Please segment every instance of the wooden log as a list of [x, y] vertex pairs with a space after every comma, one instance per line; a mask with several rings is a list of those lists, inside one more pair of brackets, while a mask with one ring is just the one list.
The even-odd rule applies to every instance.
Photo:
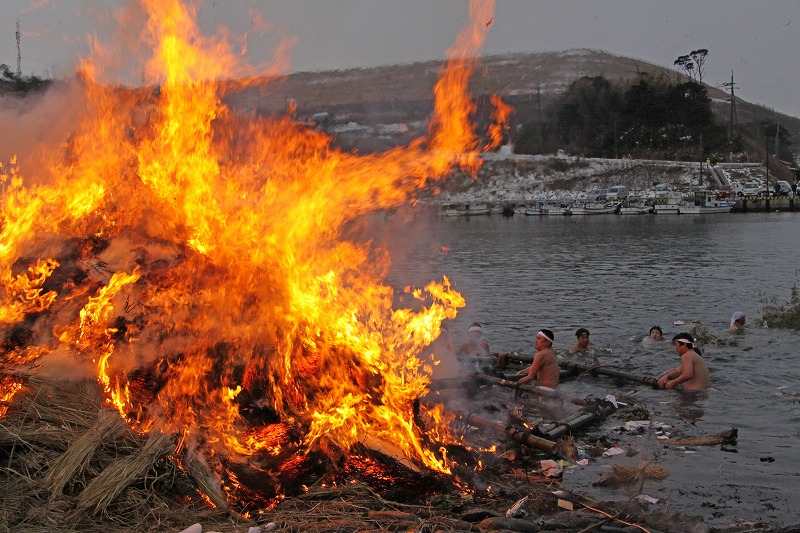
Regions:
[[[531, 431], [505, 426], [501, 422], [490, 421], [476, 415], [453, 411], [453, 413], [472, 426], [491, 432], [497, 437], [501, 437], [509, 436], [519, 442], [528, 446], [546, 451], [555, 453], [557, 450], [558, 443], [543, 438], [535, 435]], [[432, 402], [424, 402], [427, 408], [433, 406]]]
[[658, 379], [653, 377], [636, 375], [620, 371], [612, 368], [597, 366], [593, 366], [567, 361], [563, 361], [559, 363], [560, 368], [565, 369], [588, 373], [595, 375], [603, 375], [623, 379], [648, 385], [658, 389]]
[[583, 406], [587, 404], [586, 400], [571, 398], [560, 393], [554, 390], [536, 386], [521, 384], [505, 379], [483, 374], [476, 374], [475, 379], [481, 382], [500, 386], [517, 390], [531, 393], [541, 397], [552, 398], [558, 399], [563, 401], [567, 401], [576, 405]]
[[491, 355], [503, 361], [512, 362], [522, 364], [530, 365], [533, 360], [533, 355], [520, 354], [516, 352], [496, 352]]
[[617, 407], [611, 402], [604, 400], [596, 400], [580, 412], [565, 419], [549, 424], [540, 424], [537, 428], [538, 432], [548, 439], [557, 439], [561, 437], [569, 431], [603, 419], [612, 413], [616, 411]]

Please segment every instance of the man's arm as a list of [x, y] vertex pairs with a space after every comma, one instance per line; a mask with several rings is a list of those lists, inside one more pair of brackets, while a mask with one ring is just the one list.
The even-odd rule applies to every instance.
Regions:
[[679, 384], [690, 380], [694, 375], [693, 362], [690, 356], [685, 353], [681, 358], [681, 367], [677, 368], [679, 372], [665, 383], [664, 388], [671, 389]]
[[534, 380], [540, 369], [542, 365], [542, 357], [540, 352], [537, 352], [534, 357], [533, 361], [527, 372], [528, 374], [516, 382], [518, 383], [527, 383]]
[[681, 374], [681, 367], [677, 367], [668, 370], [661, 375], [658, 380], [658, 384], [660, 388], [666, 388], [665, 383]]

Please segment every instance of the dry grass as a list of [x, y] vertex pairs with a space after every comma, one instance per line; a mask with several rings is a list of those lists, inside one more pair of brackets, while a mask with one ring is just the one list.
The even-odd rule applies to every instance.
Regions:
[[637, 467], [615, 464], [611, 468], [610, 472], [606, 473], [592, 484], [596, 486], [617, 486], [629, 484], [639, 481], [643, 479], [658, 480], [666, 479], [669, 475], [668, 471], [658, 464], [649, 464], [644, 462]]

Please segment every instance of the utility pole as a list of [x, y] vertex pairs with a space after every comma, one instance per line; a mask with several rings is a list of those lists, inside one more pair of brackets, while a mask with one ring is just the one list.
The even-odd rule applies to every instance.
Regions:
[[536, 93], [537, 117], [537, 134], [539, 146], [539, 150], [543, 151], [543, 123], [541, 100], [541, 90], [540, 85], [537, 84]]
[[16, 24], [16, 35], [17, 57], [17, 69], [16, 74], [18, 78], [21, 78], [22, 73], [21, 66], [21, 42], [20, 21], [21, 20], [17, 19]]
[[723, 87], [728, 87], [730, 90], [730, 103], [729, 110], [730, 114], [729, 123], [729, 130], [728, 137], [729, 143], [733, 143], [734, 133], [734, 126], [735, 124], [738, 134], [738, 119], [736, 107], [735, 90], [735, 86], [733, 74], [733, 69], [731, 72], [731, 82], [722, 84]]
[[776, 127], [775, 140], [774, 145], [775, 143], [775, 148], [774, 157], [779, 160], [779, 146], [780, 126], [779, 119], [778, 119]]

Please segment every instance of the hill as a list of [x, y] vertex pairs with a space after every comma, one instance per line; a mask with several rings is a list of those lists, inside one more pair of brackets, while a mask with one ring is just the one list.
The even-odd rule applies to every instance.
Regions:
[[[261, 79], [228, 92], [227, 101], [238, 109], [270, 114], [284, 113], [290, 102], [297, 106], [297, 116], [335, 135], [341, 147], [365, 151], [376, 150], [403, 143], [424, 132], [432, 109], [432, 90], [442, 64], [441, 60], [410, 64], [338, 71], [299, 73], [280, 79]], [[485, 120], [488, 97], [496, 93], [516, 109], [510, 121], [511, 129], [531, 121], [573, 82], [583, 77], [602, 76], [613, 82], [632, 80], [643, 74], [677, 82], [686, 79], [677, 71], [639, 60], [595, 50], [578, 49], [569, 51], [493, 56], [483, 58], [481, 67], [471, 78], [470, 89], [478, 103], [477, 121]], [[736, 112], [738, 125], [776, 120], [792, 136], [791, 152], [800, 155], [800, 119], [777, 113], [765, 107], [749, 103], [736, 97]], [[730, 95], [719, 88], [705, 85], [721, 124], [730, 124]]]

